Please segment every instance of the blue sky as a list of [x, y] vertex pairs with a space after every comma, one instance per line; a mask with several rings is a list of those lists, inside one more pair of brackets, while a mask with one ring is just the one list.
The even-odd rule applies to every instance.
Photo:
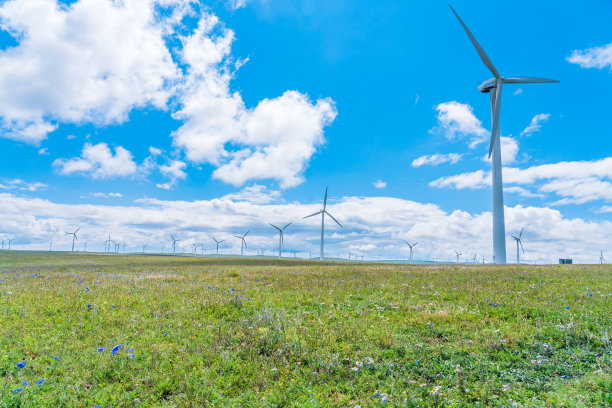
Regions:
[[[483, 159], [487, 149], [490, 112], [488, 95], [478, 92], [477, 85], [491, 77], [445, 2], [361, 1], [316, 1], [240, 0], [208, 2], [133, 0], [118, 6], [107, 0], [60, 3], [50, 0], [13, 0], [0, 5], [1, 88], [6, 96], [0, 106], [1, 183], [6, 221], [2, 238], [14, 237], [25, 248], [36, 248], [52, 240], [67, 246], [63, 232], [83, 223], [83, 239], [94, 239], [110, 230], [136, 247], [154, 234], [161, 242], [173, 227], [148, 219], [134, 227], [136, 213], [149, 210], [152, 218], [167, 218], [171, 208], [200, 206], [223, 221], [224, 228], [206, 220], [193, 224], [188, 213], [176, 218], [187, 244], [243, 226], [253, 229], [254, 247], [274, 248], [273, 231], [265, 230], [267, 212], [296, 219], [319, 205], [326, 185], [346, 228], [330, 231], [329, 251], [395, 258], [407, 256], [400, 239], [422, 241], [422, 259], [445, 258], [458, 245], [466, 251], [490, 254], [490, 213], [489, 162]], [[612, 201], [612, 150], [609, 95], [612, 91], [612, 40], [609, 29], [612, 6], [609, 2], [539, 4], [530, 2], [499, 3], [458, 1], [453, 4], [503, 76], [546, 76], [562, 83], [505, 86], [500, 120], [504, 151], [508, 234], [527, 225], [528, 260], [550, 263], [563, 254], [594, 260], [583, 252], [610, 248]], [[297, 223], [292, 245], [304, 253], [318, 247], [315, 221]], [[108, 212], [125, 213], [125, 219], [105, 222], [101, 214]], [[584, 242], [580, 248], [566, 249], [575, 239]], [[415, 217], [391, 217], [415, 212]]]

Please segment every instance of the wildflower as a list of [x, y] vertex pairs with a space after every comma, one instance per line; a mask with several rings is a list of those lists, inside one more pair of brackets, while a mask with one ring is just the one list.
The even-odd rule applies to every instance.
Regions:
[[40, 386], [41, 385], [45, 382], [45, 379], [41, 379], [37, 381], [36, 380], [36, 385]]
[[97, 350], [98, 353], [101, 353], [105, 351], [105, 347], [99, 347]]
[[135, 354], [130, 354], [126, 357], [129, 358], [135, 359], [133, 358], [135, 358]]
[[369, 364], [369, 365], [374, 363], [374, 360], [372, 358], [368, 357], [367, 359], [366, 357], [366, 363]]
[[167, 337], [168, 336], [168, 332], [167, 331], [164, 335], [164, 337]]
[[12, 391], [13, 394], [20, 392], [25, 388], [21, 387], [19, 388], [18, 388]]
[[383, 395], [382, 397], [381, 395], [380, 402], [386, 402], [388, 399], [387, 395]]
[[89, 305], [88, 303], [87, 308], [92, 309], [93, 306], [90, 304]]
[[438, 393], [441, 388], [441, 386], [434, 386], [432, 390], [431, 389], [430, 394], [435, 395]]
[[26, 364], [26, 362], [24, 361], [22, 361], [16, 364], [18, 365], [15, 365], [19, 368], [24, 368]]
[[359, 371], [359, 368], [355, 366], [350, 369], [356, 372]]
[[421, 364], [421, 361], [419, 360], [417, 360], [416, 364]]
[[568, 310], [571, 308], [569, 306], [565, 308]]
[[29, 386], [30, 384], [30, 383], [24, 380], [22, 380], [21, 383], [25, 386]]
[[112, 355], [116, 355], [118, 353], [122, 346], [121, 344], [114, 346], [111, 351]]
[[60, 358], [58, 357], [54, 357], [51, 359], [58, 361], [60, 361]]
[[131, 348], [127, 348], [126, 351], [128, 353], [132, 353], [133, 351], [133, 349]]

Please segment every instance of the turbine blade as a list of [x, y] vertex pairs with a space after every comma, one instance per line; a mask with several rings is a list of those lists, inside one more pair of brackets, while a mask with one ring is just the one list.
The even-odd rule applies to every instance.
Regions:
[[404, 241], [410, 248], [411, 245], [405, 240]]
[[493, 74], [495, 78], [499, 78], [500, 75], [487, 55], [476, 39], [468, 28], [450, 4], [449, 6], [457, 18], [476, 49], [482, 61]]
[[322, 210], [321, 210], [317, 212], [307, 216], [303, 217], [304, 219], [307, 218], [320, 214], [324, 211]]
[[518, 241], [521, 247], [523, 254], [525, 252], [524, 249], [523, 244], [522, 246], [522, 241], [518, 240], [520, 241]]
[[511, 78], [506, 78], [505, 77], [504, 82], [509, 83], [558, 83], [561, 81], [556, 80], [543, 78], [527, 77], [513, 77]]
[[292, 222], [289, 223], [282, 228], [283, 231], [285, 229], [292, 224]]
[[236, 235], [234, 236], [240, 239], [243, 239], [243, 237], [241, 236]]
[[522, 233], [524, 228], [522, 228], [520, 234], [519, 235], [519, 239], [522, 235]]
[[246, 240], [243, 239], [245, 249], [247, 246]]
[[342, 229], [343, 227], [329, 212], [325, 211], [325, 215], [326, 214], [334, 220]]
[[77, 230], [76, 229], [74, 233], [76, 234], [80, 229], [80, 227], [78, 227]]
[[418, 243], [417, 241], [414, 245], [413, 243], [413, 247], [419, 244]]
[[249, 229], [244, 235], [243, 237], [246, 237], [250, 231]]
[[324, 199], [324, 205], [323, 210], [325, 210], [326, 206], [328, 192], [328, 188], [326, 185], [326, 189]]
[[269, 225], [270, 225], [276, 229], [280, 231], [281, 229], [273, 224], [269, 223]]
[[495, 143], [499, 143], [499, 120], [501, 100], [502, 87], [503, 83], [498, 80], [495, 93], [495, 103], [494, 110], [492, 127], [491, 132], [491, 139], [488, 158], [490, 158], [494, 147]]

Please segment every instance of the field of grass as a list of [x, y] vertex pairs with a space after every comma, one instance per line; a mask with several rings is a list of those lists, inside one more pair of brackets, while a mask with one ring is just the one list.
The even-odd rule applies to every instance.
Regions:
[[612, 269], [609, 265], [519, 266], [403, 265], [114, 255], [1, 252], [0, 257], [0, 407], [432, 407], [436, 406], [529, 407], [591, 407], [612, 405], [612, 310], [611, 293]]

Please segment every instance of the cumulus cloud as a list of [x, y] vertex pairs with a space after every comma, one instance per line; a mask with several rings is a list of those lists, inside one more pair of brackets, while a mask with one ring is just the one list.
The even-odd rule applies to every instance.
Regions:
[[83, 148], [81, 156], [69, 159], [56, 159], [53, 163], [59, 173], [63, 175], [70, 175], [74, 174], [89, 175], [96, 179], [110, 179], [118, 177], [123, 177], [135, 175], [137, 171], [137, 166], [131, 153], [123, 147], [119, 146], [115, 148], [114, 155], [106, 143], [101, 143], [94, 145], [86, 143]]
[[567, 57], [567, 61], [571, 63], [580, 65], [583, 68], [594, 68], [603, 69], [608, 67], [612, 72], [612, 43], [601, 46], [589, 48], [584, 50], [575, 50]]
[[172, 160], [167, 163], [159, 166], [159, 171], [171, 180], [165, 183], [157, 184], [157, 187], [168, 190], [173, 188], [178, 180], [186, 179], [187, 174], [184, 170], [186, 167], [186, 163], [179, 160]]
[[469, 147], [473, 148], [486, 140], [490, 133], [489, 131], [482, 127], [482, 122], [473, 114], [473, 110], [471, 106], [467, 104], [460, 103], [456, 101], [452, 101], [439, 104], [436, 106], [438, 126], [430, 131], [435, 132], [441, 132], [450, 140], [458, 139], [470, 136]]
[[455, 153], [451, 153], [447, 154], [442, 154], [424, 155], [417, 158], [412, 161], [411, 166], [414, 167], [420, 167], [424, 165], [437, 165], [449, 162], [451, 164], [456, 164], [460, 160], [463, 155]]
[[387, 182], [386, 182], [382, 180], [378, 180], [373, 183], [373, 186], [378, 189], [383, 189], [387, 187]]
[[[230, 82], [245, 60], [237, 60], [230, 54], [235, 33], [225, 27], [205, 6], [194, 0], [99, 0], [95, 1], [79, 0], [67, 5], [51, 0], [11, 0], [0, 5], [0, 27], [15, 37], [16, 45], [0, 52], [0, 91], [4, 96], [0, 102], [0, 136], [36, 144], [63, 123], [106, 125], [125, 122], [133, 109], [151, 108], [171, 111], [172, 116], [183, 123], [171, 136], [176, 147], [183, 152], [187, 161], [196, 164], [207, 163], [217, 167], [213, 177], [238, 186], [250, 180], [275, 179], [283, 189], [295, 186], [304, 181], [303, 173], [315, 151], [325, 143], [324, 128], [333, 122], [337, 113], [334, 102], [330, 98], [310, 99], [306, 94], [289, 90], [278, 96], [264, 99], [250, 107], [245, 105], [239, 92], [231, 90]], [[92, 171], [85, 161], [70, 161], [61, 174]], [[159, 149], [151, 148], [151, 156], [160, 156]], [[244, 5], [244, 1], [233, 1], [235, 8]]]
[[170, 5], [184, 4], [188, 1], [173, 0], [81, 1], [62, 6], [54, 0], [12, 0], [3, 3], [0, 9], [0, 27], [14, 36], [18, 45], [0, 51], [0, 91], [4, 97], [0, 100], [1, 136], [34, 144], [42, 140], [61, 123], [76, 123], [89, 122], [97, 124], [121, 123], [126, 120], [132, 108], [150, 106], [163, 110], [170, 93], [168, 85], [179, 78], [179, 72], [164, 42], [164, 35], [175, 22], [172, 14], [162, 12]]
[[[225, 198], [200, 201], [166, 201], [147, 199], [139, 200], [133, 205], [76, 205], [55, 203], [47, 200], [18, 197], [5, 193], [0, 195], [0, 224], [4, 226], [0, 238], [13, 237], [16, 249], [45, 249], [52, 240], [56, 249], [70, 248], [71, 241], [64, 233], [65, 226], [81, 225], [80, 240], [101, 243], [96, 247], [92, 245], [91, 250], [103, 251], [102, 238], [111, 232], [111, 239], [128, 242], [133, 249], [148, 242], [150, 251], [170, 251], [170, 232], [181, 239], [180, 243], [189, 251], [193, 243], [204, 242], [207, 253], [214, 253], [215, 246], [209, 235], [225, 240], [221, 252], [240, 253], [240, 241], [232, 236], [250, 229], [247, 254], [256, 254], [259, 249], [273, 250], [277, 244], [278, 234], [267, 223], [295, 221], [285, 232], [285, 249], [295, 249], [301, 257], [318, 254], [320, 223], [301, 217], [320, 209], [320, 203], [307, 204], [297, 203], [263, 204], [250, 201]], [[420, 241], [415, 251], [415, 259], [455, 259], [451, 247], [465, 252], [483, 254], [490, 260], [491, 246], [491, 213], [447, 212], [436, 205], [388, 197], [344, 197], [329, 204], [329, 210], [344, 225], [343, 229], [330, 225], [326, 230], [326, 250], [332, 256], [339, 254], [346, 256], [347, 250], [358, 251], [368, 259], [407, 259], [409, 251], [402, 240], [408, 238]], [[557, 257], [573, 257], [575, 262], [596, 262], [598, 254], [591, 255], [591, 249], [612, 244], [612, 223], [608, 221], [597, 222], [565, 217], [558, 211], [548, 207], [506, 207], [506, 221], [509, 232], [530, 224], [524, 235], [527, 260], [534, 262], [556, 262]], [[455, 248], [458, 241], [463, 243], [462, 248]]]
[[47, 184], [40, 182], [27, 182], [23, 180], [19, 179], [13, 179], [3, 182], [5, 183], [0, 183], [0, 189], [9, 190], [15, 190], [35, 192], [48, 188]]
[[[503, 165], [511, 164], [516, 161], [519, 150], [518, 142], [513, 137], [500, 136], [501, 144], [501, 160]], [[491, 162], [487, 152], [481, 159], [486, 162]]]
[[[612, 203], [612, 156], [601, 160], [564, 162], [534, 166], [523, 169], [515, 167], [503, 167], [504, 184], [509, 187], [513, 185], [526, 186], [532, 186], [536, 188], [542, 193], [553, 193], [563, 198], [553, 204], [580, 204], [593, 201], [602, 200]], [[440, 178], [430, 182], [431, 186], [440, 188], [449, 187], [460, 189], [476, 189], [490, 186], [490, 172], [479, 171], [469, 172]]]
[[530, 123], [520, 134], [525, 136], [529, 136], [532, 134], [541, 130], [541, 125], [549, 119], [550, 114], [536, 114], [532, 119]]
[[[97, 192], [93, 192], [89, 194], [90, 197], [101, 198], [121, 198], [122, 196], [122, 194], [121, 193], [117, 193], [109, 192], [111, 193]], [[80, 197], [83, 198], [87, 198], [85, 197]]]

